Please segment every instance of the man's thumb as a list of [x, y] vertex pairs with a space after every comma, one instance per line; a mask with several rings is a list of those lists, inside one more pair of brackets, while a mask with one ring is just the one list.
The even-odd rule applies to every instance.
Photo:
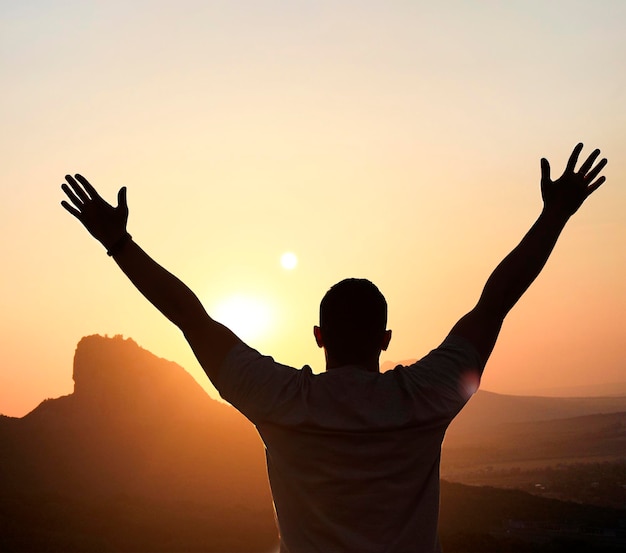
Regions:
[[542, 181], [550, 181], [550, 166], [548, 160], [542, 157], [541, 162], [541, 177]]
[[118, 192], [118, 207], [125, 209], [123, 210], [127, 210], [127, 189], [126, 187], [122, 187]]

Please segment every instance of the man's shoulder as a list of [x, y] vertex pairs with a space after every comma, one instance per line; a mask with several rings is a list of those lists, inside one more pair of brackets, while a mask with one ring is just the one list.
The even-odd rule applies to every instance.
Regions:
[[448, 396], [456, 401], [466, 402], [478, 388], [483, 368], [483, 364], [480, 356], [471, 342], [461, 336], [455, 335], [448, 335], [444, 341], [436, 348], [420, 359], [409, 365], [400, 365], [385, 373], [394, 376], [400, 380], [404, 388], [420, 393], [424, 390], [436, 390], [443, 396]]
[[418, 359], [414, 358], [396, 363], [390, 363], [388, 362], [384, 364], [382, 373], [388, 373], [410, 369], [419, 370], [423, 368], [433, 368], [434, 365], [446, 365], [445, 361], [453, 363], [459, 360], [465, 360], [474, 365], [481, 365], [480, 357], [476, 349], [470, 341], [459, 335], [449, 334], [440, 345], [430, 351], [425, 355]]
[[251, 419], [256, 418], [259, 413], [268, 411], [282, 404], [290, 398], [298, 394], [305, 381], [313, 376], [311, 368], [307, 366], [299, 369], [277, 362], [273, 357], [265, 355], [244, 343], [239, 343], [232, 348], [225, 358], [220, 370], [219, 379], [214, 383], [222, 398], [229, 402]]

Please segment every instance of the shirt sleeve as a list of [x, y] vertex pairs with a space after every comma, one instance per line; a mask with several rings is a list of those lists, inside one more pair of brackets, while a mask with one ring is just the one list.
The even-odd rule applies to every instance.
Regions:
[[217, 380], [215, 384], [221, 396], [254, 423], [258, 422], [277, 412], [296, 394], [300, 391], [303, 371], [277, 363], [272, 357], [262, 355], [257, 351], [243, 343], [238, 343], [229, 353], [221, 366]]
[[484, 364], [480, 356], [472, 344], [464, 338], [456, 335], [449, 335], [439, 347], [433, 350], [423, 358], [411, 366], [399, 368], [414, 399], [423, 405], [428, 404], [431, 410], [447, 417], [454, 417], [477, 390], [479, 386]]

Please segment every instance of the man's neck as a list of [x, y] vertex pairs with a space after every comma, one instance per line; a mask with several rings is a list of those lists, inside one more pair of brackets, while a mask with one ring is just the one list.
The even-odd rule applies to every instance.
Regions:
[[335, 360], [327, 357], [326, 362], [326, 371], [337, 369], [348, 366], [360, 368], [368, 372], [380, 372], [379, 361], [378, 357], [374, 359], [368, 361], [352, 362], [342, 363]]

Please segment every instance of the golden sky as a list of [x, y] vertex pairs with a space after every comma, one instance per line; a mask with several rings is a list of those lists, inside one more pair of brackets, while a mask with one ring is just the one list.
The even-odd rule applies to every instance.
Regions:
[[[548, 157], [557, 175], [578, 140], [608, 156], [607, 182], [572, 219], [543, 274], [509, 315], [483, 379], [483, 389], [506, 393], [625, 381], [626, 275], [626, 72], [626, 4], [622, 0], [481, 2], [256, 0], [242, 1], [1, 1], [0, 5], [1, 145], [0, 255], [2, 259], [0, 413], [21, 417], [45, 398], [71, 393], [73, 348], [82, 336], [96, 333], [128, 336], [158, 355], [182, 364], [210, 391], [210, 387], [179, 332], [135, 291], [97, 242], [59, 206], [64, 174], [82, 172], [110, 202], [126, 184], [130, 209], [129, 231], [141, 246], [194, 289], [211, 313], [227, 318], [243, 310], [256, 325], [242, 331], [250, 344], [285, 363], [323, 370], [323, 356], [312, 338], [320, 298], [332, 283], [349, 276], [371, 278], [388, 298], [394, 338], [382, 361], [418, 358], [437, 345], [459, 317], [472, 308], [491, 270], [515, 246], [540, 212], [539, 158]], [[289, 250], [299, 258], [295, 269], [283, 269], [279, 258]]]

